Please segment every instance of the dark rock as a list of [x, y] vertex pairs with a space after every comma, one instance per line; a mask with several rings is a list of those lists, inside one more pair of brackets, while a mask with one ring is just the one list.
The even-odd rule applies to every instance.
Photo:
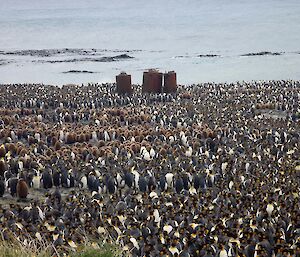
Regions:
[[282, 55], [282, 53], [278, 52], [273, 52], [263, 51], [261, 52], [253, 53], [249, 53], [241, 55], [242, 56], [260, 56], [267, 55], [271, 55], [275, 56]]
[[88, 73], [91, 74], [96, 72], [84, 70], [80, 71], [82, 70], [70, 70], [62, 73]]
[[117, 59], [130, 59], [135, 58], [126, 54], [122, 54], [120, 55], [115, 56], [112, 58]]
[[212, 54], [201, 54], [196, 57], [204, 58], [207, 57], [209, 58], [216, 57], [220, 57], [220, 55]]

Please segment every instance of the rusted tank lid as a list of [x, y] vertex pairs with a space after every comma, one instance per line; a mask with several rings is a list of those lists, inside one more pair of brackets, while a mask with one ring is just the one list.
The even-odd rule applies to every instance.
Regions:
[[152, 69], [148, 69], [147, 71], [144, 72], [155, 73], [159, 73], [159, 70], [154, 68], [150, 68]]

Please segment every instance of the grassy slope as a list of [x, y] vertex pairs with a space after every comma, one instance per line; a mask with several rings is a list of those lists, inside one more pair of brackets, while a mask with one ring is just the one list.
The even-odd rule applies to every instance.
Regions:
[[[4, 241], [0, 241], [0, 257], [47, 257], [58, 256], [57, 252], [54, 249], [51, 245], [46, 245], [43, 247], [39, 247], [33, 242], [29, 243], [26, 247], [19, 243], [15, 242], [16, 243], [11, 243]], [[96, 248], [89, 245], [85, 245], [87, 246], [79, 247], [82, 249], [73, 253], [71, 249], [66, 249], [65, 254], [67, 255], [63, 255], [62, 251], [58, 251], [60, 252], [59, 256], [82, 257], [108, 257], [121, 256], [119, 249], [117, 247], [110, 245], [106, 245], [100, 246], [99, 244]]]

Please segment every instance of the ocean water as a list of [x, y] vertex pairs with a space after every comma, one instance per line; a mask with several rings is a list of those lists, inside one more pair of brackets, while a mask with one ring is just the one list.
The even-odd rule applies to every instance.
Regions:
[[220, 82], [230, 82], [241, 80], [300, 79], [300, 0], [185, 0], [180, 1], [170, 0], [126, 0], [122, 1], [112, 0], [0, 0], [0, 83], [14, 83], [31, 82], [60, 85], [69, 83], [110, 82], [115, 80], [115, 75], [122, 71], [132, 74], [133, 83], [141, 83], [143, 71], [150, 68], [156, 68], [162, 71], [176, 70], [179, 84], [188, 84], [211, 81]]

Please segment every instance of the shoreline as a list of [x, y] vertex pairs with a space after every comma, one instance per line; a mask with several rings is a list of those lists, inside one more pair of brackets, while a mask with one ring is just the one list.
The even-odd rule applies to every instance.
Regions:
[[[295, 90], [297, 90], [300, 85], [300, 79], [293, 79], [287, 78], [289, 79], [262, 79], [244, 80], [222, 81], [205, 81], [189, 83], [178, 83], [178, 86], [183, 90], [187, 88], [194, 87], [209, 87], [224, 86], [228, 86], [229, 89], [234, 86], [238, 86], [240, 90], [244, 88], [243, 87], [247, 88], [247, 86], [258, 84], [264, 84], [268, 85], [272, 83], [292, 83]], [[25, 86], [27, 85], [33, 87], [56, 87], [58, 88], [74, 86], [75, 87], [101, 86], [109, 86], [113, 89], [116, 85], [115, 78], [117, 74], [109, 80], [99, 82], [95, 81], [91, 81], [82, 83], [64, 83], [56, 84], [58, 83], [30, 82], [25, 82], [19, 83], [21, 82], [7, 83], [0, 83], [0, 87], [14, 86]], [[98, 73], [86, 70], [70, 70], [63, 73], [83, 73], [83, 74], [91, 72], [94, 73]], [[139, 92], [142, 85], [142, 83], [132, 83], [132, 87], [137, 87]], [[142, 79], [142, 70], [139, 74]]]

